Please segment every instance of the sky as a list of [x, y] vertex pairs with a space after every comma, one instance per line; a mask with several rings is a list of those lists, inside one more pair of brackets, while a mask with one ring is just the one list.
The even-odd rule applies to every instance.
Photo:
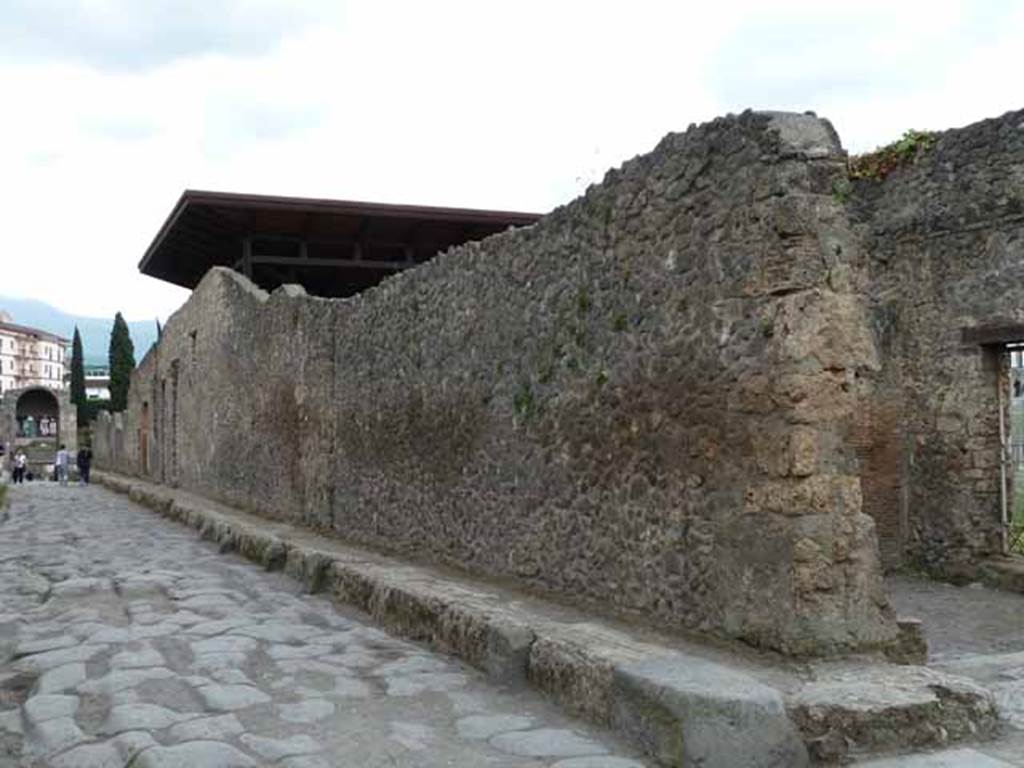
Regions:
[[813, 111], [832, 120], [849, 152], [868, 151], [909, 129], [945, 129], [1024, 107], [1020, 76], [1024, 1], [830, 2], [527, 0], [145, 0], [4, 0], [0, 7], [0, 222], [0, 294], [36, 298], [73, 313], [106, 316], [121, 310], [128, 319], [165, 318], [188, 297], [184, 290], [138, 274], [138, 261], [184, 188], [544, 212], [571, 200], [615, 165], [650, 150], [664, 134], [747, 108]]

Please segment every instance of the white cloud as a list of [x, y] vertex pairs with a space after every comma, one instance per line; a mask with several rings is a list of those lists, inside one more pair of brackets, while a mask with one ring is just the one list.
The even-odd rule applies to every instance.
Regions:
[[[60, 53], [46, 40], [67, 40], [68, 30], [35, 20], [34, 45], [0, 53], [0, 83], [5, 117], [0, 123], [0, 205], [6, 211], [1, 293], [22, 293], [74, 311], [108, 315], [121, 308], [129, 318], [164, 316], [182, 300], [183, 292], [137, 274], [136, 263], [184, 187], [431, 204], [545, 210], [568, 200], [614, 165], [649, 149], [668, 131], [751, 106], [817, 111], [833, 120], [849, 148], [868, 149], [911, 127], [943, 128], [1020, 107], [1012, 83], [1024, 29], [1024, 15], [1006, 5], [933, 2], [924, 13], [869, 0], [850, 6], [806, 2], [693, 4], [642, 0], [633, 3], [529, 0], [504, 5], [466, 1], [313, 3], [262, 0], [244, 20], [240, 2], [220, 0], [165, 24], [171, 5], [81, 0], [67, 19], [89, 18], [80, 34], [89, 40]], [[0, 48], [24, 15], [25, 3], [0, 9]], [[103, 27], [111, 8], [133, 9], [112, 31]], [[161, 43], [145, 56], [135, 55], [131, 36]]]
[[275, 0], [156, 0], [77, 0], [6, 0], [0, 19], [0, 54], [3, 58], [62, 59], [109, 71], [131, 71], [152, 69], [181, 58], [215, 52], [246, 56], [266, 53], [287, 35], [317, 21], [336, 21], [343, 17], [343, 2], [279, 2]]

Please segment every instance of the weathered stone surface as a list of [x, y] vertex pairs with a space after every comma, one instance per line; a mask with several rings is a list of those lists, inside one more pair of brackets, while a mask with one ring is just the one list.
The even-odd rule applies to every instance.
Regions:
[[322, 757], [314, 755], [302, 755], [285, 758], [280, 764], [285, 768], [333, 768], [330, 762]]
[[84, 693], [92, 693], [112, 695], [120, 691], [133, 688], [145, 681], [171, 678], [175, 676], [171, 670], [164, 667], [155, 667], [155, 668], [132, 670], [115, 670], [102, 677], [87, 681], [79, 686], [78, 690]]
[[615, 671], [615, 684], [618, 691], [614, 716], [620, 727], [645, 746], [645, 751], [667, 765], [700, 766], [707, 768], [751, 768], [758, 766], [781, 768], [798, 768], [809, 765], [807, 752], [799, 734], [788, 716], [780, 693], [748, 676], [702, 659], [679, 657], [625, 665]]
[[110, 661], [110, 666], [115, 669], [150, 668], [163, 666], [165, 662], [161, 654], [151, 647], [145, 647], [139, 650], [131, 650], [120, 653], [112, 657]]
[[220, 742], [210, 741], [196, 741], [168, 747], [156, 746], [142, 752], [134, 764], [141, 768], [255, 768], [256, 762], [232, 746]]
[[214, 711], [231, 711], [243, 709], [258, 704], [266, 703], [271, 700], [269, 696], [255, 687], [246, 685], [227, 685], [209, 684], [198, 689], [199, 694], [208, 708]]
[[307, 735], [299, 735], [284, 739], [273, 739], [249, 734], [245, 734], [240, 737], [240, 741], [246, 746], [261, 756], [270, 760], [277, 760], [284, 757], [320, 752], [323, 748], [316, 740]]
[[281, 718], [286, 721], [297, 723], [308, 723], [322, 720], [334, 713], [336, 707], [333, 703], [324, 699], [314, 698], [291, 704], [286, 704], [279, 707]]
[[217, 716], [200, 718], [180, 723], [171, 727], [168, 733], [171, 739], [176, 741], [211, 740], [223, 740], [244, 732], [243, 726], [233, 714], [226, 714]]
[[29, 726], [43, 721], [61, 717], [73, 717], [79, 706], [79, 697], [71, 695], [37, 694], [26, 701], [23, 706], [24, 717]]
[[556, 757], [603, 754], [606, 750], [600, 745], [567, 730], [553, 729], [540, 729], [536, 730], [512, 731], [496, 735], [489, 740], [491, 744], [502, 751], [516, 755], [535, 757]]
[[530, 729], [533, 725], [533, 720], [526, 717], [511, 715], [475, 715], [460, 719], [456, 724], [457, 729], [460, 735], [466, 738], [481, 739], [486, 739], [496, 734], [511, 731]]
[[170, 726], [178, 722], [196, 717], [198, 713], [184, 714], [153, 704], [138, 703], [115, 706], [110, 712], [101, 729], [101, 733], [115, 734], [126, 731], [143, 730], [159, 730]]
[[921, 667], [850, 664], [838, 664], [821, 666], [815, 680], [790, 697], [786, 703], [791, 717], [809, 744], [814, 757], [821, 760], [834, 760], [846, 757], [847, 753], [865, 753], [912, 747], [933, 747], [967, 739], [983, 739], [994, 734], [998, 723], [997, 711], [992, 693], [968, 679]]
[[49, 670], [79, 662], [86, 662], [103, 651], [103, 647], [99, 645], [90, 645], [88, 646], [77, 646], [25, 656], [16, 660], [13, 667], [20, 671], [44, 673]]
[[46, 755], [55, 753], [85, 741], [87, 738], [72, 717], [58, 717], [34, 723], [32, 727], [26, 730], [26, 745], [30, 754]]
[[74, 748], [54, 758], [50, 763], [55, 768], [123, 768], [124, 761], [114, 744], [102, 743], [100, 744], [90, 744]]
[[61, 692], [73, 688], [86, 679], [85, 664], [76, 662], [49, 670], [40, 677], [38, 684], [38, 691], [44, 694]]

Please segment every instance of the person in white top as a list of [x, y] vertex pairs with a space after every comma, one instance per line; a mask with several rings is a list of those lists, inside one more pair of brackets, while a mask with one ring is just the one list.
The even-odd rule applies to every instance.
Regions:
[[61, 486], [66, 486], [68, 482], [68, 473], [69, 455], [64, 444], [61, 444], [57, 453], [55, 461], [57, 478]]
[[23, 484], [27, 465], [27, 458], [23, 451], [19, 449], [14, 458], [13, 482], [16, 484]]

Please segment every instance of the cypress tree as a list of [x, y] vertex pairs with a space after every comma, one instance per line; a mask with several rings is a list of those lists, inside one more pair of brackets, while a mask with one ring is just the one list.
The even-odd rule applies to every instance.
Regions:
[[117, 311], [111, 333], [108, 358], [109, 364], [110, 388], [110, 408], [112, 412], [124, 411], [127, 406], [127, 400], [130, 383], [130, 376], [135, 366], [134, 349], [129, 330], [120, 312]]
[[84, 370], [83, 349], [80, 334], [77, 326], [75, 326], [73, 338], [70, 377], [70, 401], [77, 406], [78, 423], [81, 427], [85, 426], [86, 413], [85, 409], [86, 395], [85, 391]]

